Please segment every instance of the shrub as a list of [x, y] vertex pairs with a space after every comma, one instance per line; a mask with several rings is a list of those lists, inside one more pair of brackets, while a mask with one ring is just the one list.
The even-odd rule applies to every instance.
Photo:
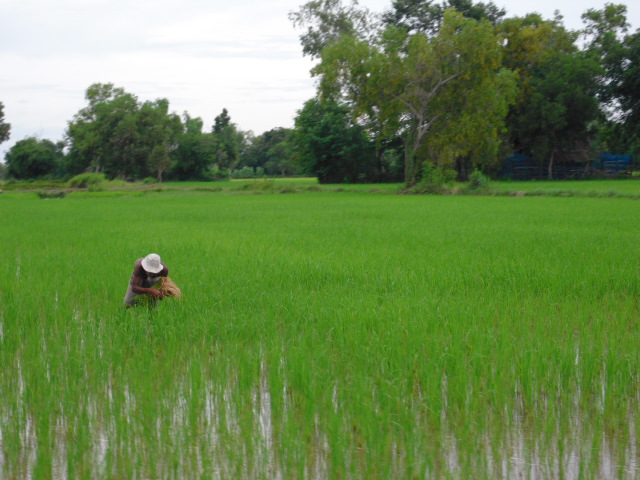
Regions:
[[68, 185], [71, 188], [96, 188], [102, 183], [106, 181], [106, 176], [102, 173], [83, 173], [75, 176], [69, 180]]
[[452, 169], [446, 169], [442, 167], [439, 167], [430, 162], [425, 162], [423, 166], [422, 176], [420, 180], [413, 190], [416, 193], [445, 193], [448, 185], [454, 182], [457, 176], [457, 172]]
[[255, 172], [253, 168], [249, 166], [244, 166], [244, 167], [238, 170], [234, 170], [231, 177], [239, 179], [254, 178], [255, 176]]
[[483, 174], [479, 169], [475, 169], [469, 177], [469, 189], [476, 190], [484, 188], [488, 186], [489, 182], [489, 178]]
[[40, 199], [49, 199], [64, 198], [65, 196], [65, 192], [63, 191], [38, 191], [37, 194]]
[[202, 174], [202, 178], [200, 178], [204, 181], [214, 181], [229, 180], [231, 177], [231, 172], [228, 170], [224, 170], [220, 169], [218, 165], [214, 163], [214, 165], [210, 167]]

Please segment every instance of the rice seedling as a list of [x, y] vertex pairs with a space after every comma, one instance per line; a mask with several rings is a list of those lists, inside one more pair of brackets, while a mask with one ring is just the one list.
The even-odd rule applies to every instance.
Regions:
[[[636, 201], [629, 198], [411, 196], [316, 192], [287, 195], [237, 195], [230, 192], [170, 191], [135, 197], [69, 197], [44, 202], [35, 195], [1, 197], [0, 337], [0, 478], [392, 478], [637, 477], [639, 296], [637, 234], [640, 222]], [[154, 309], [121, 307], [134, 260], [151, 251], [161, 253], [183, 298], [166, 298]]]

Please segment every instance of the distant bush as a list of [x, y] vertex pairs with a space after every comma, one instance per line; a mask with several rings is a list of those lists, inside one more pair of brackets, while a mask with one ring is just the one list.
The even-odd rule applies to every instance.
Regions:
[[69, 180], [68, 185], [71, 188], [96, 188], [101, 184], [106, 181], [106, 176], [102, 173], [83, 173], [75, 176]]
[[65, 192], [63, 191], [39, 191], [37, 192], [36, 192], [39, 198], [44, 199], [49, 199], [64, 198], [65, 196]]
[[282, 186], [278, 189], [279, 193], [284, 193], [282, 194], [289, 193], [297, 193], [297, 191], [298, 191], [294, 185], [285, 185], [283, 186]]
[[476, 169], [469, 177], [469, 190], [478, 190], [486, 188], [489, 184], [489, 178], [483, 174], [480, 170]]
[[156, 178], [152, 177], [147, 177], [142, 180], [142, 183], [146, 185], [149, 184], [154, 184], [158, 183]]
[[231, 172], [228, 170], [223, 170], [219, 168], [217, 163], [210, 167], [204, 172], [203, 172], [201, 180], [206, 181], [216, 181], [229, 180], [231, 177]]
[[241, 179], [253, 178], [256, 176], [255, 171], [252, 167], [248, 166], [244, 166], [244, 167], [238, 170], [234, 170], [232, 173], [232, 178]]
[[23, 180], [9, 179], [3, 182], [3, 188], [8, 191], [11, 190], [24, 190], [47, 189], [52, 189], [63, 188], [66, 186], [66, 182], [62, 182], [58, 180], [42, 179], [35, 179]]
[[457, 172], [452, 169], [446, 169], [435, 165], [430, 162], [425, 162], [423, 168], [421, 180], [417, 183], [413, 189], [413, 193], [428, 193], [439, 194], [447, 192], [447, 186], [453, 183], [457, 176]]

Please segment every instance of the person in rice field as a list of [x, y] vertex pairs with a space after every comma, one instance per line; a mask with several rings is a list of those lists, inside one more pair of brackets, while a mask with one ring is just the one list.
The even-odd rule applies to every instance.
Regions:
[[161, 260], [159, 254], [151, 253], [145, 257], [138, 259], [135, 263], [133, 273], [130, 280], [124, 300], [125, 307], [130, 307], [136, 305], [141, 296], [146, 296], [152, 302], [151, 305], [155, 305], [158, 299], [163, 300], [163, 293], [158, 289], [152, 287], [157, 284], [161, 277], [168, 277], [168, 268]]

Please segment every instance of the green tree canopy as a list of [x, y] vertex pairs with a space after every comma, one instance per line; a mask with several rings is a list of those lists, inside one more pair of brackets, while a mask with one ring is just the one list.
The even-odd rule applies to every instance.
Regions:
[[619, 90], [627, 63], [626, 59], [627, 55], [626, 34], [629, 27], [626, 16], [627, 10], [626, 5], [606, 3], [604, 8], [600, 10], [592, 9], [587, 10], [582, 16], [585, 26], [582, 32], [585, 39], [587, 52], [603, 66], [604, 70], [599, 78], [600, 82], [599, 97], [605, 106], [609, 116], [615, 117], [619, 112], [620, 105], [619, 100]]
[[[109, 84], [94, 84], [86, 91], [87, 106], [77, 113], [67, 127], [67, 140], [69, 151], [67, 167], [72, 174], [90, 170], [105, 173], [113, 177], [118, 176], [124, 178], [142, 178], [159, 172], [150, 168], [149, 158], [155, 147], [164, 147], [169, 153], [175, 149], [178, 136], [182, 129], [180, 118], [174, 114], [170, 114], [168, 101], [164, 99], [139, 103], [137, 97]], [[160, 164], [153, 162], [154, 167]]]
[[[341, 98], [351, 105], [356, 118], [365, 118], [365, 124], [380, 124], [387, 135], [401, 134], [405, 141], [405, 181], [409, 184], [414, 183], [423, 159], [417, 159], [418, 153], [425, 148], [431, 152], [430, 160], [441, 166], [449, 166], [456, 157], [481, 149], [490, 158], [489, 162], [495, 162], [508, 104], [513, 100], [515, 80], [513, 74], [501, 68], [501, 47], [490, 23], [466, 18], [454, 9], [448, 9], [444, 15], [442, 25], [435, 36], [429, 37], [421, 33], [409, 34], [406, 30], [393, 27], [386, 28], [374, 44], [348, 36], [326, 47], [322, 53], [322, 62], [313, 71], [321, 77], [320, 87], [327, 98]], [[487, 119], [491, 119], [491, 128], [487, 127]]]
[[365, 39], [375, 28], [376, 24], [375, 20], [367, 9], [359, 6], [357, 0], [351, 0], [350, 4], [346, 6], [342, 4], [341, 0], [311, 0], [302, 6], [298, 11], [290, 12], [289, 17], [295, 27], [302, 28], [307, 27], [307, 31], [300, 36], [300, 40], [304, 55], [313, 58], [319, 58], [323, 49], [328, 45], [344, 36], [353, 36]]
[[578, 33], [566, 31], [559, 17], [552, 20], [544, 20], [539, 14], [535, 13], [520, 17], [514, 17], [506, 19], [497, 26], [498, 35], [503, 46], [503, 65], [518, 74], [518, 101], [524, 101], [528, 92], [531, 79], [535, 74], [537, 67], [549, 57], [559, 52], [563, 52], [569, 54], [578, 51], [575, 43]]
[[539, 64], [530, 80], [529, 88], [524, 101], [519, 104], [520, 108], [512, 118], [512, 132], [520, 148], [540, 163], [548, 163], [549, 175], [551, 179], [553, 163], [557, 153], [583, 150], [583, 160], [591, 160], [588, 145], [590, 123], [595, 121], [599, 114], [597, 95], [597, 77], [601, 67], [585, 54], [556, 52]]
[[2, 143], [9, 139], [10, 135], [11, 125], [4, 121], [4, 106], [2, 102], [0, 102], [0, 143]]
[[373, 151], [373, 147], [361, 127], [353, 123], [348, 108], [329, 100], [324, 102], [315, 98], [306, 102], [303, 109], [299, 111], [295, 121], [295, 134], [294, 141], [301, 165], [305, 171], [318, 177], [319, 183], [341, 183], [346, 182], [355, 183], [361, 181], [372, 181], [372, 173], [370, 169], [370, 161]]
[[507, 118], [510, 142], [514, 149], [534, 158], [540, 164], [547, 164], [551, 176], [554, 161], [562, 154], [564, 158], [590, 160], [593, 153], [590, 147], [590, 127], [596, 120], [600, 113], [597, 97], [598, 89], [598, 80], [602, 74], [602, 69], [592, 56], [580, 51], [576, 44], [579, 32], [565, 30], [560, 16], [546, 21], [539, 14], [530, 14], [523, 17], [508, 18], [496, 27], [504, 45], [504, 65], [518, 73], [518, 97]]
[[410, 33], [423, 33], [429, 35], [435, 35], [441, 26], [445, 11], [449, 8], [453, 8], [468, 18], [479, 20], [487, 20], [493, 24], [498, 23], [506, 14], [505, 10], [498, 7], [492, 2], [484, 3], [474, 3], [470, 0], [446, 0], [439, 3], [429, 0], [393, 0], [391, 9], [383, 13], [382, 18], [383, 25], [401, 28]]
[[196, 179], [194, 180], [211, 180], [212, 178], [210, 171], [215, 159], [216, 144], [213, 133], [203, 133], [203, 123], [202, 119], [198, 117], [192, 119], [186, 111], [183, 115], [184, 130], [178, 140], [178, 144], [174, 154], [175, 160], [171, 174], [180, 180]]
[[226, 107], [214, 120], [212, 131], [214, 137], [215, 147], [215, 157], [214, 162], [222, 172], [230, 172], [239, 162], [240, 152], [243, 141], [243, 135], [232, 122]]
[[299, 173], [299, 167], [294, 158], [291, 142], [291, 138], [293, 131], [289, 129], [278, 127], [265, 132], [255, 137], [251, 138], [244, 155], [242, 166], [248, 166], [254, 169], [260, 168], [268, 175], [291, 175]]
[[607, 3], [601, 10], [589, 9], [582, 17], [585, 24], [584, 34], [587, 45], [587, 52], [603, 66], [603, 73], [599, 77], [599, 97], [604, 107], [605, 120], [599, 136], [603, 147], [618, 152], [640, 155], [640, 67], [638, 63], [640, 52], [640, 30], [628, 34], [627, 9], [625, 5]]
[[45, 139], [40, 140], [34, 137], [30, 137], [19, 141], [7, 152], [5, 159], [7, 166], [7, 172], [8, 176], [18, 179], [28, 179], [41, 177], [55, 174], [60, 166], [63, 144], [55, 144], [49, 140]]

